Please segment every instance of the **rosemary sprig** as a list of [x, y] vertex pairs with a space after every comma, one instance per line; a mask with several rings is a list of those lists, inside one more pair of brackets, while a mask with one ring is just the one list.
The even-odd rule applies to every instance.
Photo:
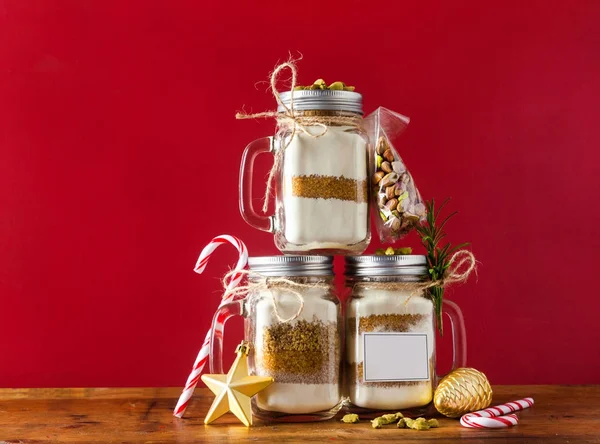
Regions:
[[[450, 199], [448, 198], [436, 209], [434, 199], [426, 203], [427, 214], [426, 221], [416, 227], [416, 229], [427, 252], [427, 260], [429, 268], [429, 273], [432, 280], [436, 281], [443, 278], [445, 273], [449, 266], [449, 260], [453, 253], [469, 243], [465, 243], [452, 247], [450, 243], [446, 243], [442, 248], [439, 243], [447, 236], [443, 229], [446, 224], [458, 211], [451, 213], [447, 216], [438, 225], [438, 219], [439, 215]], [[436, 319], [440, 335], [443, 335], [442, 308], [444, 292], [444, 288], [440, 286], [434, 286], [429, 289], [429, 294], [434, 304]]]

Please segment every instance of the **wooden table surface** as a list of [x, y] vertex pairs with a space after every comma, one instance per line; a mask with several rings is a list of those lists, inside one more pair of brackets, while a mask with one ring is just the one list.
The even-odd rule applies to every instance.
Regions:
[[343, 424], [336, 420], [315, 423], [295, 424], [255, 424], [251, 429], [241, 425], [233, 415], [227, 414], [213, 425], [205, 426], [202, 421], [214, 396], [206, 389], [198, 389], [184, 419], [177, 419], [171, 415], [181, 389], [176, 388], [0, 389], [0, 443], [70, 442], [74, 443], [135, 442], [156, 443], [179, 442], [228, 442], [249, 441], [278, 443], [283, 442], [387, 441], [398, 440], [407, 443], [432, 441], [438, 443], [454, 443], [461, 440], [471, 443], [600, 443], [600, 386], [494, 386], [494, 403], [500, 403], [528, 396], [534, 397], [535, 405], [519, 414], [520, 424], [512, 428], [484, 430], [462, 428], [457, 420], [440, 419], [440, 428], [423, 431], [399, 429], [392, 427], [375, 430], [367, 421], [356, 424]]

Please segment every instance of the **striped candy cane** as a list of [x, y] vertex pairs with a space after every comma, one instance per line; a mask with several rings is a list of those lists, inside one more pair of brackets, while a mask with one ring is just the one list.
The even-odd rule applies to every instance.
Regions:
[[[224, 244], [232, 244], [238, 251], [239, 255], [235, 270], [242, 270], [246, 267], [248, 259], [248, 254], [246, 246], [241, 240], [236, 237], [228, 235], [222, 235], [214, 238], [202, 251], [194, 268], [195, 273], [201, 274], [204, 271], [211, 256], [218, 247]], [[179, 399], [174, 411], [174, 416], [181, 418], [185, 411], [200, 377], [200, 375], [207, 361], [209, 353], [210, 335], [210, 329], [206, 335], [205, 340], [195, 362], [192, 370], [188, 378], [184, 389]], [[243, 277], [243, 273], [234, 273], [228, 283], [227, 290], [231, 290], [239, 284]], [[220, 307], [232, 301], [234, 295], [230, 295], [226, 292], [219, 306]], [[215, 329], [215, 335], [222, 335], [223, 329], [223, 322], [217, 322]]]
[[523, 399], [492, 407], [482, 410], [463, 415], [460, 420], [461, 425], [470, 428], [498, 428], [509, 427], [518, 424], [518, 418], [514, 412], [533, 406], [534, 402], [533, 398], [525, 398]]

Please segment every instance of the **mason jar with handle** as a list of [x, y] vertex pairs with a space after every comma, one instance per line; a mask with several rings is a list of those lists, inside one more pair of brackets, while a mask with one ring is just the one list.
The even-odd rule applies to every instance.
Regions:
[[[440, 378], [436, 373], [436, 320], [433, 302], [424, 293], [422, 283], [426, 281], [428, 274], [426, 257], [419, 255], [377, 255], [346, 257], [346, 283], [351, 292], [346, 311], [345, 394], [349, 399], [348, 407], [351, 411], [364, 413], [387, 411], [402, 411], [409, 414], [422, 414], [431, 403], [434, 391]], [[453, 352], [452, 369], [466, 366], [466, 337], [462, 313], [455, 303], [445, 300], [442, 308], [451, 321]]]
[[341, 308], [333, 286], [333, 258], [322, 256], [274, 256], [270, 257], [251, 257], [247, 260], [250, 269], [248, 297], [220, 307], [213, 319], [209, 360], [211, 373], [223, 373], [222, 358], [222, 336], [215, 334], [215, 326], [236, 315], [244, 316], [245, 340], [249, 342], [248, 368], [252, 375], [273, 377], [275, 382], [252, 398], [252, 411], [254, 416], [267, 421], [295, 422], [325, 420], [334, 416], [341, 406]]
[[[256, 140], [248, 145], [243, 154], [240, 171], [240, 211], [247, 223], [258, 229], [273, 233], [277, 248], [287, 254], [359, 254], [364, 251], [370, 242], [368, 137], [362, 127], [362, 95], [356, 92], [336, 90], [302, 90], [281, 93], [278, 111], [281, 115], [275, 136]], [[261, 153], [271, 153], [276, 157], [273, 187], [275, 198], [275, 212], [271, 215], [261, 214], [254, 209], [252, 190], [254, 160]], [[289, 112], [296, 116], [290, 119]]]

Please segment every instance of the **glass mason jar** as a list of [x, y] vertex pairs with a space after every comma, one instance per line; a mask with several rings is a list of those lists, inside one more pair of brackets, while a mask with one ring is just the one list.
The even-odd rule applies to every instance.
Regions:
[[[352, 289], [346, 308], [345, 396], [349, 398], [348, 409], [357, 413], [389, 411], [402, 411], [410, 415], [423, 414], [433, 398], [433, 393], [439, 380], [435, 371], [436, 342], [436, 326], [434, 306], [430, 298], [425, 296], [422, 289], [416, 288], [414, 284], [424, 281], [428, 277], [427, 257], [418, 255], [402, 255], [382, 256], [371, 256], [346, 257], [346, 285]], [[451, 301], [444, 300], [444, 311], [451, 320], [454, 358], [452, 369], [466, 366], [466, 339], [463, 319], [459, 307]]]
[[[297, 422], [329, 419], [337, 413], [341, 406], [341, 307], [333, 285], [333, 258], [322, 256], [274, 256], [270, 257], [250, 257], [248, 263], [251, 271], [258, 274], [249, 276], [251, 288], [246, 298], [225, 305], [218, 310], [213, 320], [211, 352], [209, 362], [212, 373], [222, 373], [222, 336], [214, 333], [216, 320], [223, 322], [236, 314], [244, 317], [245, 339], [251, 345], [247, 363], [251, 375], [272, 376], [275, 382], [252, 398], [252, 411], [254, 416], [267, 421]], [[292, 287], [281, 279], [288, 280], [301, 285]]]
[[[324, 123], [309, 122], [298, 124], [289, 120], [279, 124], [275, 136], [259, 139], [249, 144], [243, 154], [240, 171], [240, 210], [243, 217], [251, 226], [274, 234], [277, 249], [287, 254], [359, 254], [364, 251], [370, 242], [369, 202], [368, 194], [369, 188], [368, 137], [360, 125], [362, 121], [362, 95], [356, 92], [332, 90], [303, 90], [294, 92], [294, 115], [302, 117], [322, 118]], [[281, 160], [275, 163], [276, 172], [273, 183], [275, 194], [275, 212], [272, 216], [259, 215], [254, 211], [252, 193], [253, 164], [257, 155], [269, 152]], [[281, 102], [277, 112], [285, 111], [284, 105], [289, 108], [292, 92], [281, 93]], [[355, 118], [355, 125], [334, 120], [340, 117]]]

